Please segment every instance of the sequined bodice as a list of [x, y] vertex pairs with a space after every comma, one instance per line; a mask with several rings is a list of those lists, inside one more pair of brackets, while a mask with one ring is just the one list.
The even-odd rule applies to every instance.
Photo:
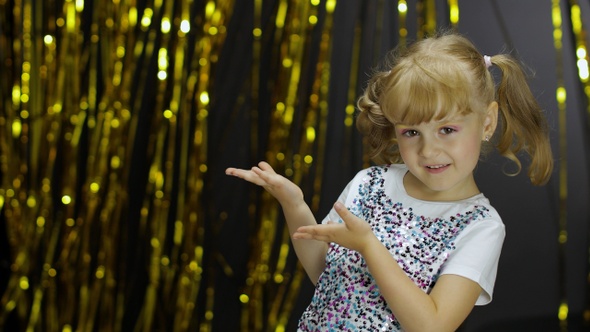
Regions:
[[[351, 212], [370, 223], [373, 231], [377, 237], [390, 252], [399, 265], [416, 285], [426, 292], [431, 290], [439, 276], [441, 267], [455, 248], [454, 241], [460, 232], [474, 220], [486, 217], [488, 209], [482, 206], [472, 205], [469, 210], [439, 217], [428, 217], [414, 212], [413, 208], [396, 201], [395, 195], [385, 191], [383, 172], [387, 172], [387, 168], [375, 168], [370, 169], [358, 186], [351, 188], [351, 194], [355, 195], [348, 207]], [[326, 258], [326, 267], [318, 282], [312, 302], [301, 317], [299, 331], [399, 331], [401, 328], [380, 293], [377, 285], [369, 272], [362, 256], [357, 252], [332, 243], [329, 248]]]

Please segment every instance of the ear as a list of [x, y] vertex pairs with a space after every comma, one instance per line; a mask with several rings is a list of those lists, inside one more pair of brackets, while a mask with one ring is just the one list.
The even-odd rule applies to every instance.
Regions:
[[493, 135], [497, 126], [498, 116], [498, 105], [496, 101], [492, 101], [488, 106], [484, 120], [483, 125], [483, 135], [482, 140], [490, 139]]

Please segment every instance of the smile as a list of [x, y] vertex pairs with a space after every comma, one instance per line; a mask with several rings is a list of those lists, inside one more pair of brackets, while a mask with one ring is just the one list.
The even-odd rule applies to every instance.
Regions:
[[436, 165], [426, 166], [427, 168], [432, 169], [438, 169], [443, 168], [449, 166], [449, 164], [442, 164], [440, 165]]
[[427, 172], [434, 175], [443, 173], [449, 168], [450, 164], [440, 164], [436, 165], [429, 165], [425, 166], [425, 168], [426, 172]]

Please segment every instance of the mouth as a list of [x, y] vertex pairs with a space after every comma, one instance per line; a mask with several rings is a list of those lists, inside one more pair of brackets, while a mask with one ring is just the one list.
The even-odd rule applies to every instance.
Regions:
[[431, 169], [439, 169], [444, 168], [449, 166], [449, 164], [442, 164], [438, 165], [427, 165], [426, 168]]
[[436, 165], [429, 165], [425, 166], [426, 170], [431, 173], [440, 173], [447, 169], [450, 165], [451, 164], [438, 164]]

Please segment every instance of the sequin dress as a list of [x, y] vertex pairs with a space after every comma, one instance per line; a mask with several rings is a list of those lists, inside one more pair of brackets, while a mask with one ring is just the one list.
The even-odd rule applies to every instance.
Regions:
[[[418, 200], [408, 196], [403, 186], [403, 176], [408, 170], [403, 164], [368, 168], [360, 172], [348, 185], [339, 198], [356, 215], [370, 223], [373, 231], [406, 273], [425, 293], [430, 291], [441, 274], [454, 274], [463, 276], [479, 283], [483, 290], [476, 304], [481, 305], [490, 302], [497, 269], [498, 261], [505, 234], [504, 226], [497, 212], [482, 194], [457, 202], [430, 202]], [[360, 253], [332, 243], [326, 257], [326, 267], [319, 279], [311, 302], [300, 318], [298, 331], [402, 331], [401, 327], [388, 307], [368, 269]], [[333, 209], [323, 222], [330, 220], [341, 220]]]

